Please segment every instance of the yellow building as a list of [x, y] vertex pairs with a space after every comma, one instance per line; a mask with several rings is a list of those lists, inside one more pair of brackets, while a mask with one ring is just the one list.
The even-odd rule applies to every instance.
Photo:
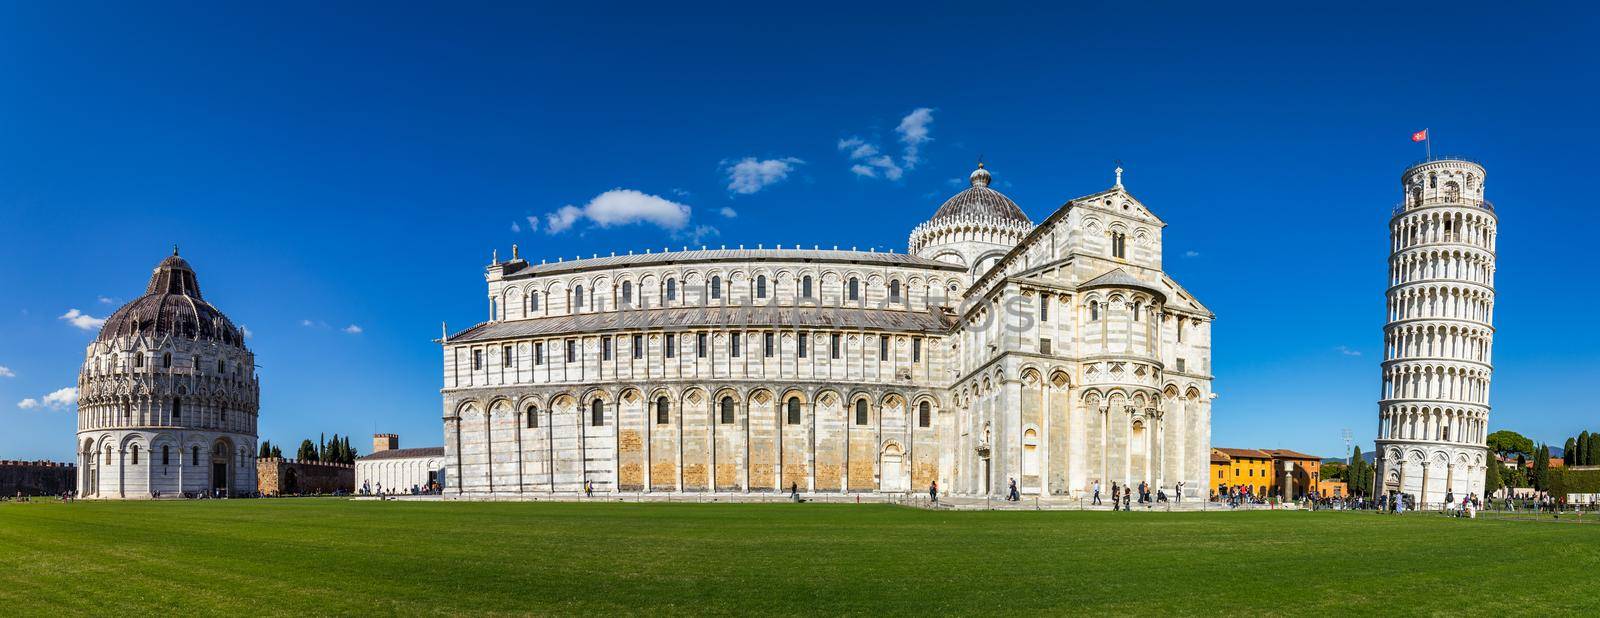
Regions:
[[1212, 491], [1222, 495], [1230, 487], [1242, 487], [1244, 491], [1257, 495], [1265, 495], [1273, 485], [1274, 457], [1265, 451], [1250, 449], [1212, 448], [1211, 469]]

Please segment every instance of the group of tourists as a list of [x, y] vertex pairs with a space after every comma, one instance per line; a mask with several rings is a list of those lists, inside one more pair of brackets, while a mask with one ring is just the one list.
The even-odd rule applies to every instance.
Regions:
[[440, 493], [442, 488], [438, 482], [430, 482], [425, 485], [412, 484], [409, 488], [390, 489], [386, 490], [381, 482], [375, 484], [365, 480], [359, 493], [363, 495], [368, 495], [381, 497], [401, 495], [432, 495]]

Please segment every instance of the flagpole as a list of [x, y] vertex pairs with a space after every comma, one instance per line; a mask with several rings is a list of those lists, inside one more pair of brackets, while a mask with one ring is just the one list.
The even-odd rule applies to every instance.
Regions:
[[1425, 128], [1424, 133], [1425, 138], [1424, 141], [1425, 143], [1426, 159], [1431, 161], [1431, 128]]

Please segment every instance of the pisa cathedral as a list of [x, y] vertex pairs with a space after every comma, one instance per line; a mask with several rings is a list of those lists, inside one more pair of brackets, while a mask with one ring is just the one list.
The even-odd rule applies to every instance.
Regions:
[[1093, 483], [1150, 484], [1171, 493], [1181, 481], [1185, 497], [1205, 497], [1210, 449], [1212, 312], [1162, 270], [1162, 221], [1118, 182], [1106, 190], [1068, 201], [1038, 224], [991, 184], [991, 173], [979, 166], [966, 187], [910, 233], [908, 253], [786, 248], [687, 250], [532, 263], [513, 250], [510, 261], [496, 259], [486, 268], [488, 320], [442, 338], [444, 456], [450, 496], [510, 498], [581, 491], [587, 483], [600, 493], [747, 492], [885, 493], [924, 492], [935, 480], [944, 493], [1001, 496], [1014, 478], [1023, 494], [1066, 498], [1084, 496]]
[[86, 498], [131, 499], [201, 495], [249, 495], [257, 490], [255, 455], [259, 390], [253, 355], [245, 345], [243, 334], [225, 315], [203, 299], [194, 269], [174, 251], [155, 267], [144, 294], [111, 314], [88, 349], [78, 379], [79, 396], [77, 420], [78, 494]]
[[1378, 493], [1404, 493], [1427, 505], [1443, 505], [1448, 495], [1459, 501], [1470, 493], [1483, 497], [1486, 467], [1490, 462], [1487, 444], [1492, 345], [1497, 219], [1492, 203], [1484, 199], [1485, 170], [1475, 163], [1458, 159], [1438, 159], [1414, 165], [1401, 174], [1405, 200], [1395, 208], [1390, 224], [1391, 248], [1377, 446], [1377, 473], [1383, 484]]

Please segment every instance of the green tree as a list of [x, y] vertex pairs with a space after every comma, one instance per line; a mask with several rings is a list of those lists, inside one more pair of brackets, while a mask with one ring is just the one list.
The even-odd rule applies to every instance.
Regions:
[[1575, 439], [1569, 437], [1563, 445], [1563, 460], [1566, 466], [1570, 467], [1576, 464], [1577, 443]]
[[345, 436], [343, 440], [343, 449], [345, 453], [346, 459], [344, 463], [353, 465], [357, 456], [356, 451], [351, 447], [348, 436]]
[[1600, 434], [1591, 434], [1589, 444], [1586, 450], [1586, 458], [1590, 465], [1595, 465], [1600, 464]]
[[303, 440], [296, 458], [303, 461], [317, 461], [319, 457], [317, 449], [317, 445], [308, 439]]
[[1487, 435], [1486, 444], [1491, 451], [1508, 457], [1514, 455], [1534, 455], [1534, 445], [1531, 440], [1514, 431], [1506, 430], [1500, 430]]
[[271, 449], [271, 457], [276, 458], [283, 458], [281, 450], [277, 445], [273, 445]]
[[1491, 495], [1496, 491], [1502, 488], [1503, 482], [1500, 472], [1503, 468], [1502, 464], [1497, 460], [1491, 458], [1486, 467], [1484, 490], [1485, 495]]
[[1578, 465], [1593, 465], [1594, 461], [1591, 459], [1592, 441], [1595, 437], [1586, 430], [1581, 432], [1575, 445], [1576, 451], [1574, 458]]
[[272, 446], [269, 440], [263, 440], [258, 451], [258, 458], [266, 458], [271, 457], [272, 450]]
[[1548, 446], [1541, 444], [1537, 452], [1534, 457], [1533, 470], [1529, 480], [1532, 487], [1537, 490], [1544, 491], [1548, 485], [1550, 455]]
[[1331, 481], [1343, 481], [1349, 484], [1350, 480], [1348, 476], [1349, 469], [1344, 463], [1338, 462], [1330, 462], [1322, 464], [1321, 469], [1321, 479]]

